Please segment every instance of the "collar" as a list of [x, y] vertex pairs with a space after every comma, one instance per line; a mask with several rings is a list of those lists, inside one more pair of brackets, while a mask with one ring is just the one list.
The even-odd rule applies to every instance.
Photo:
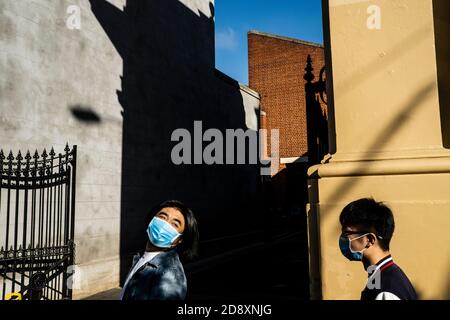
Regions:
[[391, 255], [389, 255], [383, 258], [378, 262], [376, 264], [377, 267], [382, 267], [386, 264], [392, 261], [393, 261], [393, 259]]
[[393, 259], [391, 255], [388, 255], [375, 264], [376, 266], [375, 270], [372, 273], [369, 277], [368, 281], [369, 281], [374, 277], [376, 273], [380, 271], [381, 272], [385, 269], [394, 264]]
[[[168, 259], [174, 258], [178, 255], [177, 254], [176, 248], [167, 251], [163, 251], [154, 257], [149, 261], [145, 264], [149, 264], [157, 268], [165, 261]], [[135, 257], [136, 261], [143, 256], [144, 251], [140, 251]]]

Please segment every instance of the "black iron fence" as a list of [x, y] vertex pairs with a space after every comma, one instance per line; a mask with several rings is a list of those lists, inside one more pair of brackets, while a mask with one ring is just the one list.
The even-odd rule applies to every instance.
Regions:
[[4, 300], [13, 293], [18, 293], [24, 299], [71, 299], [72, 295], [70, 268], [74, 263], [74, 255], [75, 249], [74, 238], [75, 196], [76, 162], [77, 152], [76, 145], [71, 150], [67, 144], [64, 153], [56, 154], [52, 147], [48, 155], [45, 149], [40, 156], [37, 151], [32, 156], [29, 151], [23, 156], [20, 151], [15, 157], [12, 152], [7, 155], [0, 149], [0, 298]]

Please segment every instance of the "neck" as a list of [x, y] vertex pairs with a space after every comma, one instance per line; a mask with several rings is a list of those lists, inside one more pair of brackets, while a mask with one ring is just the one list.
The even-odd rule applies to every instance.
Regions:
[[148, 240], [145, 250], [145, 252], [150, 252], [163, 251], [162, 249], [157, 247], [150, 242]]
[[391, 254], [390, 253], [389, 251], [375, 251], [369, 255], [365, 256], [363, 262], [365, 269], [372, 265], [375, 265], [380, 261]]

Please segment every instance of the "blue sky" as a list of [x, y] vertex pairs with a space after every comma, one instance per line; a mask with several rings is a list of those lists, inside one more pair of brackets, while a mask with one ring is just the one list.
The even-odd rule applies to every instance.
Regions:
[[216, 68], [244, 84], [248, 84], [248, 65], [247, 32], [251, 29], [323, 44], [321, 0], [215, 0], [215, 23], [216, 45]]

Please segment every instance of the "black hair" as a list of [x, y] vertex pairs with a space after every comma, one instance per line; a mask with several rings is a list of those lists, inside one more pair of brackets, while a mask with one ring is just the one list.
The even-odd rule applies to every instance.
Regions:
[[191, 209], [184, 204], [180, 201], [176, 200], [168, 200], [151, 209], [146, 219], [146, 227], [157, 213], [161, 210], [165, 208], [174, 208], [178, 210], [183, 216], [185, 220], [185, 227], [184, 231], [182, 235], [182, 242], [177, 245], [176, 249], [181, 259], [185, 262], [193, 260], [198, 256], [199, 233], [197, 221], [194, 214]]
[[385, 250], [389, 250], [389, 246], [395, 227], [394, 219], [392, 211], [385, 205], [381, 202], [378, 202], [371, 198], [363, 198], [352, 202], [345, 206], [340, 215], [339, 219], [342, 226], [357, 225], [363, 226], [368, 231], [374, 230], [378, 238], [381, 248]]

